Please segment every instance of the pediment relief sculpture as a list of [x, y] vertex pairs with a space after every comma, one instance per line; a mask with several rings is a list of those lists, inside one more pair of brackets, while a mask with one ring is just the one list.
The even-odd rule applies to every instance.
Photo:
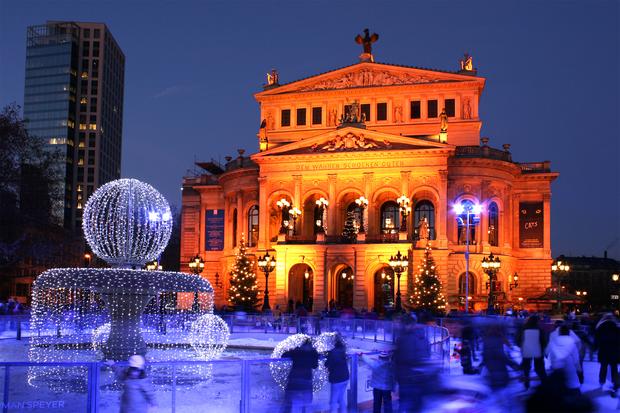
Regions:
[[355, 87], [382, 86], [413, 84], [437, 82], [443, 80], [436, 77], [425, 75], [401, 73], [392, 73], [388, 71], [381, 71], [365, 69], [363, 70], [345, 74], [341, 77], [328, 79], [315, 83], [299, 89], [299, 91], [306, 91], [332, 89], [342, 89]]
[[309, 147], [310, 151], [341, 151], [365, 149], [385, 148], [389, 148], [392, 144], [386, 140], [379, 142], [365, 138], [363, 134], [356, 135], [351, 132], [344, 135], [337, 135], [331, 140], [326, 143], [317, 143]]

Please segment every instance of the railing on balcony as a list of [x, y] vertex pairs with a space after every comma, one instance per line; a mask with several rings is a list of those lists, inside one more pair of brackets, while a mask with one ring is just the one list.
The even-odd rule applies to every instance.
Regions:
[[492, 148], [488, 146], [457, 146], [455, 150], [455, 156], [463, 158], [487, 158], [500, 160], [508, 162], [512, 162], [511, 153], [503, 150]]
[[542, 162], [519, 163], [522, 173], [526, 174], [535, 173], [547, 173], [551, 172], [550, 161], [546, 161]]

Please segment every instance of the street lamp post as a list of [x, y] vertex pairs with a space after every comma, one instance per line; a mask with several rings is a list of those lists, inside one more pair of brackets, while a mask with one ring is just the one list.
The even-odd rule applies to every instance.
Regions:
[[[470, 215], [473, 215], [475, 219], [480, 214], [482, 209], [481, 205], [469, 202], [465, 203], [461, 202], [453, 206], [453, 209], [461, 223], [465, 225], [466, 231], [466, 249], [464, 254], [466, 263], [465, 284], [465, 313], [468, 313], [469, 309], [469, 260], [470, 228], [469, 230], [470, 222]], [[461, 214], [466, 214], [466, 222], [462, 222]]]
[[620, 282], [620, 274], [616, 273], [614, 273], [611, 278], [612, 278], [613, 283], [617, 285], [614, 291], [614, 294], [611, 295], [612, 301], [615, 300], [617, 301], [616, 306], [616, 308], [620, 307], [620, 291], [617, 286], [618, 285], [616, 284]]
[[317, 230], [320, 234], [325, 232], [324, 228], [324, 224], [323, 220], [324, 214], [325, 209], [327, 208], [329, 204], [328, 200], [323, 197], [319, 197], [321, 198], [315, 201], [315, 202], [317, 206], [319, 209], [320, 220], [317, 220], [316, 224], [317, 226]]
[[518, 287], [518, 283], [519, 275], [515, 272], [512, 278], [513, 279], [513, 283], [510, 283], [509, 286], [510, 291]]
[[360, 234], [365, 232], [364, 225], [364, 213], [365, 209], [369, 204], [369, 202], [367, 198], [363, 196], [360, 196], [359, 198], [355, 200], [355, 203], [359, 206], [360, 210], [360, 226], [359, 230]]
[[289, 211], [290, 216], [291, 215], [293, 222], [293, 235], [297, 235], [296, 227], [296, 223], [297, 219], [301, 214], [301, 210], [300, 209], [296, 207], [292, 207]]
[[483, 257], [481, 265], [486, 274], [489, 276], [489, 282], [487, 282], [487, 289], [490, 288], [488, 297], [487, 314], [490, 315], [494, 314], [495, 306], [495, 300], [497, 277], [497, 272], [501, 266], [501, 262], [499, 257], [495, 257], [492, 253], [487, 257]]
[[400, 286], [400, 282], [401, 274], [407, 270], [409, 262], [409, 258], [408, 255], [402, 255], [399, 250], [395, 256], [390, 257], [389, 264], [397, 275], [397, 290], [395, 308], [397, 312], [402, 312], [402, 306]]
[[[205, 264], [204, 260], [203, 260], [198, 253], [188, 264], [189, 268], [190, 268], [191, 272], [197, 276], [204, 270]], [[200, 308], [198, 291], [196, 290], [194, 293], [194, 299], [192, 309], [194, 312], [198, 312]]]
[[570, 271], [569, 265], [564, 262], [564, 256], [559, 256], [556, 261], [553, 262], [551, 268], [552, 272], [556, 278], [557, 282], [557, 308], [559, 313], [562, 313], [561, 296], [561, 278], [565, 275]]
[[265, 276], [265, 290], [262, 311], [270, 311], [269, 297], [268, 284], [268, 278], [270, 273], [275, 269], [276, 265], [276, 261], [274, 257], [270, 256], [268, 250], [265, 255], [261, 257], [259, 256], [257, 263], [258, 267], [264, 272]]
[[276, 202], [277, 207], [281, 210], [281, 223], [280, 234], [286, 234], [289, 223], [289, 217], [290, 203], [287, 199], [283, 198]]
[[400, 232], [407, 233], [407, 217], [411, 211], [410, 200], [407, 196], [403, 194], [397, 200], [397, 204], [399, 205], [401, 214], [401, 219]]

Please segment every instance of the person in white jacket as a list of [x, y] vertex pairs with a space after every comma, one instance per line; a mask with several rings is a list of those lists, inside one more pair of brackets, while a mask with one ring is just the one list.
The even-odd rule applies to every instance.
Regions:
[[570, 336], [570, 330], [566, 324], [559, 327], [559, 334], [552, 337], [549, 342], [546, 353], [548, 354], [552, 370], [563, 370], [566, 381], [566, 385], [569, 389], [579, 391], [580, 385], [579, 375], [581, 367], [578, 348], [575, 339]]

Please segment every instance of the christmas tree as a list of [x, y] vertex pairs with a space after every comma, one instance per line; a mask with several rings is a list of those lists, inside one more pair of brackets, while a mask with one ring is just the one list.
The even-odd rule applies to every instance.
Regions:
[[235, 262], [231, 271], [230, 276], [229, 301], [234, 306], [245, 311], [255, 311], [259, 304], [257, 280], [256, 274], [254, 271], [254, 263], [250, 260], [246, 254], [246, 248], [244, 239], [242, 238], [236, 255]]
[[409, 304], [415, 310], [425, 310], [434, 313], [444, 313], [446, 306], [446, 301], [441, 289], [441, 283], [437, 276], [435, 263], [431, 253], [431, 247], [430, 242], [427, 242], [422, 263], [421, 263], [415, 276], [411, 294], [409, 298]]
[[342, 235], [345, 241], [349, 242], [353, 242], [357, 240], [357, 236], [358, 230], [356, 223], [356, 219], [354, 211], [348, 211]]

